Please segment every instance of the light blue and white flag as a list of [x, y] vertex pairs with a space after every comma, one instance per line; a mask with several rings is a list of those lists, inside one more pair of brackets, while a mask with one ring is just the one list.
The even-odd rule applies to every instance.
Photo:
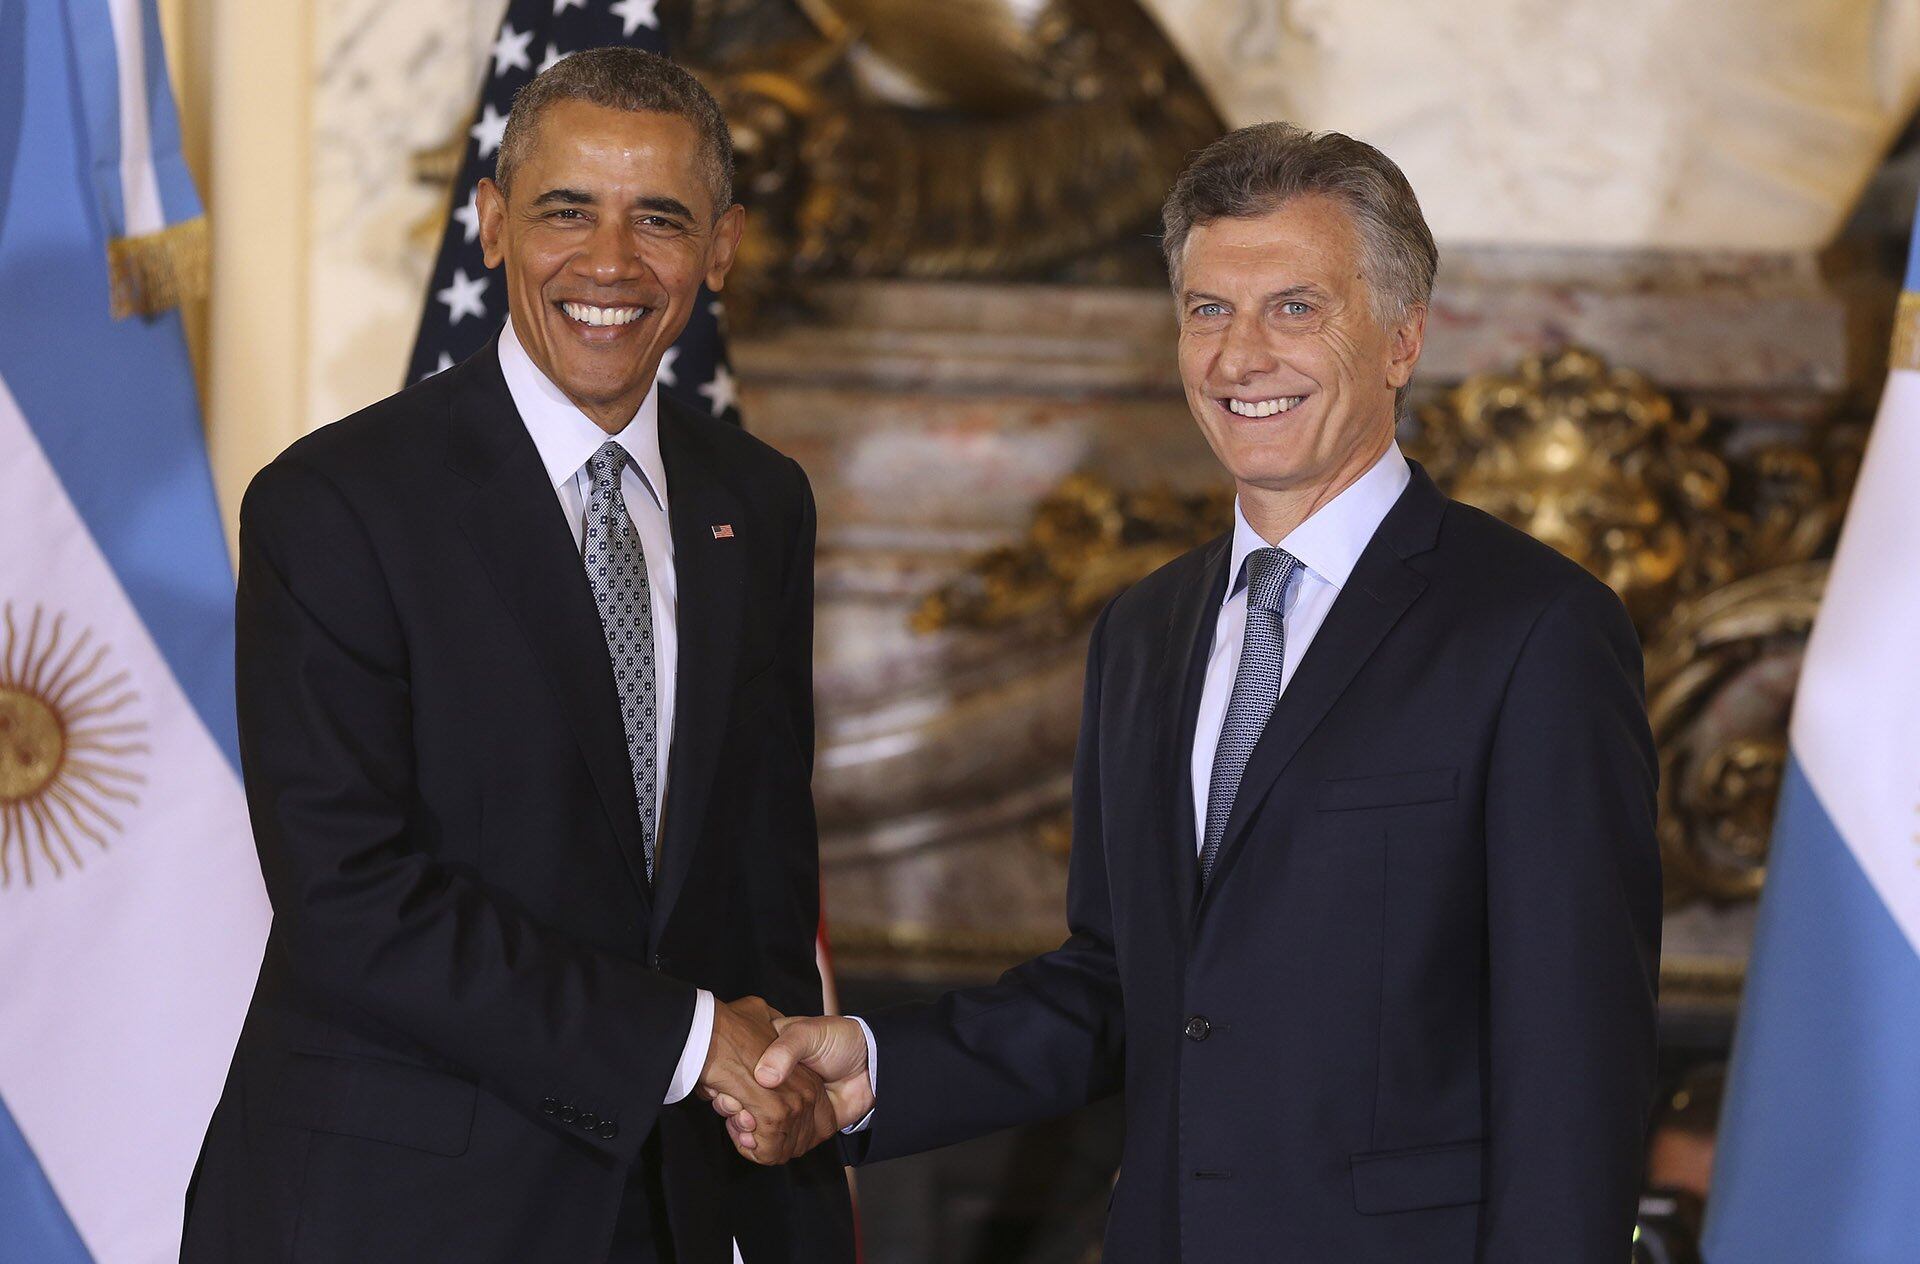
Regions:
[[[0, 0], [0, 1263], [148, 1264], [177, 1259], [183, 1197], [200, 1140], [219, 1092], [258, 965], [268, 917], [239, 783], [232, 697], [232, 585], [181, 325], [163, 293], [190, 290], [199, 207], [178, 160], [177, 132], [152, 0]], [[114, 307], [150, 314], [115, 320]]]
[[1709, 1264], [1901, 1264], [1920, 1260], [1920, 230], [1917, 225], [1894, 341], [1891, 371], [1802, 669], [1791, 727], [1791, 760], [1779, 808], [1718, 1143], [1705, 1248]]

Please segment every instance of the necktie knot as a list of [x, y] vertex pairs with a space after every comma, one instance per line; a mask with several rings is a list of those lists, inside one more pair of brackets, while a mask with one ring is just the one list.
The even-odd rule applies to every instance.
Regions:
[[1249, 609], [1283, 614], [1282, 606], [1287, 584], [1299, 566], [1298, 559], [1277, 546], [1254, 550], [1246, 558]]
[[600, 446], [589, 460], [589, 467], [595, 490], [604, 490], [617, 488], [620, 476], [630, 458], [624, 448], [617, 441], [609, 440]]

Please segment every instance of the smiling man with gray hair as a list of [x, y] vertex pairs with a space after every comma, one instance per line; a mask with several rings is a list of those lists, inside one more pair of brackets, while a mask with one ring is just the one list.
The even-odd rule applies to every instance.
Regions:
[[[1337, 1264], [1619, 1264], [1629, 1253], [1645, 1116], [1651, 1099], [1661, 887], [1654, 831], [1655, 767], [1636, 635], [1616, 595], [1579, 567], [1513, 528], [1447, 498], [1396, 446], [1396, 418], [1422, 348], [1438, 254], [1407, 180], [1384, 154], [1352, 138], [1271, 123], [1229, 134], [1198, 155], [1168, 197], [1163, 218], [1187, 404], [1238, 493], [1231, 530], [1122, 592], [1092, 629], [1076, 770], [1067, 942], [989, 985], [859, 1019], [789, 1019], [756, 1074], [768, 1086], [802, 1066], [824, 1078], [854, 1158], [880, 1161], [1125, 1093], [1127, 1140], [1104, 1243], [1108, 1264], [1276, 1260]], [[743, 1153], [760, 1147], [753, 1110], [717, 1097]]]

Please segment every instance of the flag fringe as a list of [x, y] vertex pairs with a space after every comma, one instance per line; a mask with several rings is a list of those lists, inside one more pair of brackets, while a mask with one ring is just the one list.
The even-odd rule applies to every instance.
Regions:
[[211, 254], [205, 215], [167, 226], [157, 232], [110, 240], [108, 254], [112, 317], [119, 320], [132, 315], [152, 317], [208, 293]]
[[1896, 310], [1889, 364], [1890, 369], [1920, 370], [1920, 292], [1904, 292], [1901, 296]]

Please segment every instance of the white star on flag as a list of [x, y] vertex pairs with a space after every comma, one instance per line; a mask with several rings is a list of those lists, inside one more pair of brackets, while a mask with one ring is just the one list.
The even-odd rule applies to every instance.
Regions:
[[636, 29], [642, 26], [657, 29], [659, 24], [656, 13], [658, 0], [619, 0], [611, 6], [611, 12], [620, 17], [623, 24], [622, 38], [631, 38]]
[[553, 12], [556, 17], [562, 14], [569, 8], [585, 8], [586, 0], [554, 0], [554, 7]]
[[482, 117], [470, 130], [470, 135], [479, 142], [479, 157], [489, 157], [499, 148], [507, 123], [507, 117], [499, 113], [490, 102], [484, 105]]
[[718, 365], [712, 381], [697, 388], [697, 392], [709, 399], [711, 410], [714, 416], [720, 416], [737, 403], [734, 379], [725, 365]]
[[449, 308], [449, 324], [456, 324], [468, 314], [484, 320], [486, 313], [481, 297], [489, 283], [489, 277], [483, 276], [469, 279], [463, 269], [456, 269], [451, 283], [448, 287], [437, 292], [435, 297]]
[[660, 362], [656, 375], [661, 384], [668, 386], [677, 386], [677, 381], [674, 367], [679, 351], [678, 346], [672, 346], [665, 351]]
[[538, 67], [536, 73], [543, 73], [570, 54], [561, 52], [554, 43], [548, 42], [546, 55]]
[[437, 364], [433, 372], [437, 374], [453, 367], [454, 363], [452, 355], [446, 352], [442, 352], [440, 356]]
[[503, 24], [492, 50], [495, 77], [501, 75], [509, 69], [530, 69], [529, 48], [534, 32], [515, 32], [510, 24]]
[[453, 212], [453, 218], [464, 226], [464, 241], [471, 243], [477, 238], [479, 227], [479, 215], [477, 209], [477, 189], [470, 192], [465, 204]]

